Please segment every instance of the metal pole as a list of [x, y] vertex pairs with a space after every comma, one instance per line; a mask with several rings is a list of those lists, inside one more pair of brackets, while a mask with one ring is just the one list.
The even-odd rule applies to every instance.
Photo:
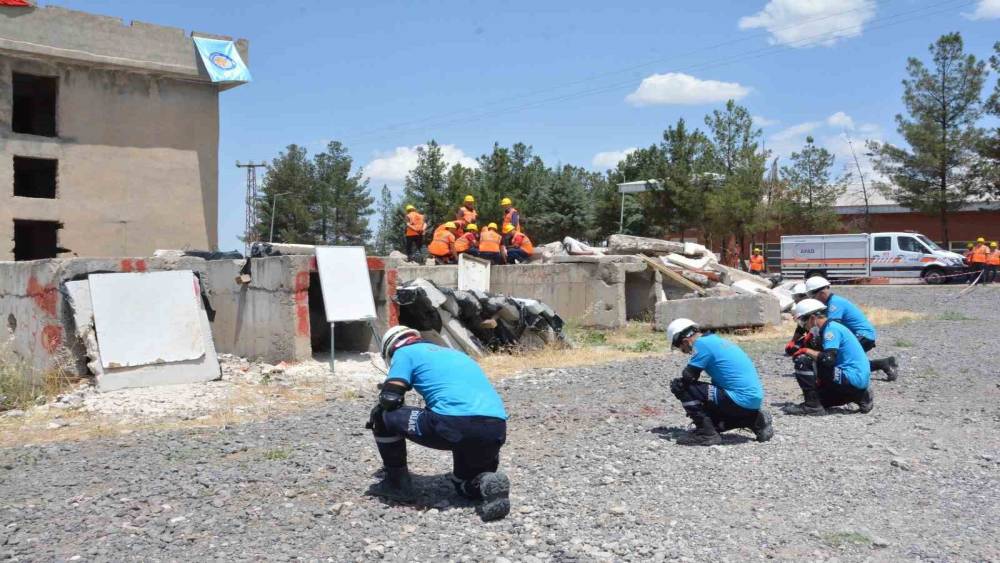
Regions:
[[620, 233], [624, 233], [624, 210], [625, 198], [625, 194], [623, 191], [621, 200], [620, 221]]
[[273, 243], [273, 233], [275, 216], [276, 206], [276, 201], [279, 194], [274, 194], [272, 201], [272, 209], [270, 225], [269, 239], [268, 243]]
[[331, 375], [335, 373], [335, 323], [331, 322], [330, 325], [330, 365]]

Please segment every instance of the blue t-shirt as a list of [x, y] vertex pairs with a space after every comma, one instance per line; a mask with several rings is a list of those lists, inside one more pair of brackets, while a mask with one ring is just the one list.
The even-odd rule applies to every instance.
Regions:
[[736, 404], [748, 410], [759, 410], [763, 402], [764, 392], [759, 376], [752, 362], [739, 346], [714, 334], [707, 334], [699, 337], [694, 343], [692, 359], [688, 362], [690, 366], [704, 370], [710, 376], [712, 385], [725, 390]]
[[422, 342], [399, 348], [393, 355], [387, 379], [399, 379], [407, 382], [424, 398], [428, 409], [438, 414], [452, 416], [488, 416], [506, 420], [507, 416], [501, 399], [478, 364], [470, 357], [458, 351]]
[[848, 328], [858, 337], [865, 337], [874, 342], [876, 339], [876, 332], [874, 327], [869, 321], [861, 310], [853, 303], [847, 299], [833, 293], [826, 304], [828, 309], [827, 315], [829, 320], [839, 321]]
[[837, 350], [837, 358], [834, 370], [834, 377], [838, 382], [845, 378], [853, 387], [864, 390], [868, 388], [870, 377], [870, 365], [866, 354], [858, 340], [849, 328], [837, 321], [828, 321], [824, 326], [822, 333], [823, 350]]

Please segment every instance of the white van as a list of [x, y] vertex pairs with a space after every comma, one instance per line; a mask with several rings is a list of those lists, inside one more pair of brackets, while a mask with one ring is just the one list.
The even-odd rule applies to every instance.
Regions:
[[869, 234], [782, 236], [781, 241], [781, 273], [788, 278], [803, 278], [815, 275], [821, 275], [830, 279], [841, 279], [875, 277], [902, 278], [922, 278], [928, 283], [942, 283], [948, 274], [961, 273], [965, 267], [963, 256], [944, 250], [922, 234], [910, 232], [882, 232]]

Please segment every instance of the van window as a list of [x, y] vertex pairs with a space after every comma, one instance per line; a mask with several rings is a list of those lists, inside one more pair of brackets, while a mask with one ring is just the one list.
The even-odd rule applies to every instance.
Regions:
[[891, 237], [887, 236], [881, 236], [875, 237], [874, 244], [874, 251], [891, 251]]
[[902, 251], [908, 252], [929, 253], [929, 251], [913, 237], [906, 236], [908, 237], [898, 237], [899, 250]]

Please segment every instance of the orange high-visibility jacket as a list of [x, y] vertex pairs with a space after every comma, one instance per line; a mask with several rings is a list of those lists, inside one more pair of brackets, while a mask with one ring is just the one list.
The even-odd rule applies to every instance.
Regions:
[[983, 244], [980, 244], [973, 248], [972, 255], [969, 262], [974, 263], [980, 263], [985, 264], [987, 261], [987, 257], [989, 253], [989, 250], [987, 246]]
[[439, 228], [435, 233], [432, 241], [428, 246], [428, 250], [431, 255], [441, 257], [450, 256], [452, 251], [452, 247], [456, 241], [455, 235], [444, 229]]
[[477, 244], [476, 235], [472, 232], [468, 232], [457, 238], [454, 245], [456, 253], [460, 253], [467, 252], [469, 249]]
[[494, 253], [499, 253], [500, 251], [502, 237], [497, 232], [487, 229], [480, 234], [479, 251], [481, 252]]
[[765, 269], [765, 261], [763, 255], [752, 255], [750, 258], [750, 272], [763, 272]]
[[471, 209], [471, 210], [464, 206], [463, 206], [458, 209], [462, 212], [463, 218], [466, 224], [472, 223], [476, 223], [478, 217], [478, 213], [475, 209]]
[[415, 236], [419, 236], [423, 234], [426, 228], [424, 216], [416, 211], [407, 212], [407, 225], [405, 235], [406, 237]]
[[994, 250], [988, 255], [987, 262], [988, 265], [1000, 266], [1000, 249]]
[[[505, 226], [512, 223], [513, 219], [513, 215], [519, 211], [515, 208], [511, 206], [505, 213], [503, 221], [502, 228], [507, 227]], [[518, 222], [515, 226], [515, 232], [521, 232], [521, 226], [520, 215], [518, 218]]]
[[530, 239], [522, 233], [515, 232], [511, 238], [509, 246], [522, 249], [525, 253], [529, 255], [533, 254], [534, 247]]

